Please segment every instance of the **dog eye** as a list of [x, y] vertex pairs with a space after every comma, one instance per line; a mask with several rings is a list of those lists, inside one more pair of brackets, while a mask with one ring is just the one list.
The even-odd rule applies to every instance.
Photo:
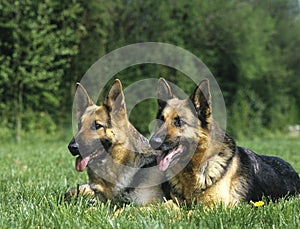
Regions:
[[92, 126], [93, 131], [94, 130], [97, 130], [101, 128], [104, 128], [104, 126], [99, 123], [96, 121], [95, 121]]
[[175, 117], [174, 121], [174, 125], [177, 127], [181, 127], [184, 123], [184, 121], [178, 116], [176, 117]]

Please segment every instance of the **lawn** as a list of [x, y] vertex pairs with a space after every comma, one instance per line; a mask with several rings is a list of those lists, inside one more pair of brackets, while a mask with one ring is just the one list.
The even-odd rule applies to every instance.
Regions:
[[[108, 204], [90, 205], [87, 199], [79, 199], [70, 203], [61, 201], [65, 191], [71, 187], [86, 182], [87, 178], [86, 173], [77, 173], [74, 168], [74, 159], [66, 148], [69, 139], [63, 138], [59, 139], [55, 137], [27, 136], [20, 145], [9, 141], [1, 142], [0, 155], [0, 172], [1, 176], [0, 189], [0, 228], [134, 228], [257, 228], [297, 228], [300, 224], [300, 197], [287, 200], [281, 200], [276, 203], [269, 203], [262, 207], [256, 207], [246, 204], [242, 204], [230, 210], [220, 206], [212, 210], [205, 209], [201, 206], [194, 206], [188, 209], [184, 205], [179, 212], [161, 205], [146, 209], [141, 209], [134, 206], [128, 206], [118, 216], [114, 218], [115, 207]], [[300, 138], [279, 138], [273, 139], [262, 139], [238, 141], [238, 144], [249, 148], [259, 153], [279, 156], [291, 163], [298, 172], [300, 172]]]

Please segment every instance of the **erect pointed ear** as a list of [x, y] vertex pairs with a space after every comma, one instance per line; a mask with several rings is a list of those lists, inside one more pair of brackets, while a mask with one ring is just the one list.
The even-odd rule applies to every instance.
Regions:
[[76, 86], [75, 98], [76, 114], [79, 120], [85, 111], [87, 107], [94, 105], [93, 101], [92, 101], [87, 92], [85, 88], [79, 83], [77, 83]]
[[166, 103], [166, 101], [171, 99], [175, 97], [174, 96], [169, 85], [165, 79], [164, 78], [160, 78], [158, 82], [158, 89], [157, 93], [158, 99], [158, 104], [160, 108], [164, 107]]
[[212, 110], [211, 103], [211, 95], [209, 86], [209, 82], [206, 78], [198, 84], [190, 98], [195, 108], [197, 115], [201, 122], [202, 127], [205, 128], [209, 128], [209, 124], [211, 123], [211, 114]]
[[125, 98], [122, 89], [122, 85], [120, 80], [118, 79], [116, 79], [112, 85], [104, 102], [104, 106], [105, 105], [109, 108], [113, 115], [117, 115], [122, 114], [126, 115], [126, 111]]

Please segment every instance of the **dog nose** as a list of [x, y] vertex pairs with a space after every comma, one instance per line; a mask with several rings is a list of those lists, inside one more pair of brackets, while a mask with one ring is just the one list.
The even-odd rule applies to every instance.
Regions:
[[150, 143], [150, 144], [152, 148], [158, 150], [156, 149], [160, 149], [160, 148], [163, 143], [163, 139], [160, 137], [153, 136], [152, 138], [151, 136]]
[[80, 154], [79, 151], [79, 144], [74, 140], [73, 140], [69, 143], [68, 148], [69, 150], [73, 156], [76, 156]]

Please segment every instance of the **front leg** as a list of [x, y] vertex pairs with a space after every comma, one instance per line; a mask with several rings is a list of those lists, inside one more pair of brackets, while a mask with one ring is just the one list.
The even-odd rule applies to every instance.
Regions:
[[90, 198], [92, 202], [96, 202], [96, 197], [95, 193], [91, 188], [89, 184], [85, 184], [72, 188], [69, 190], [64, 194], [64, 199], [66, 200], [70, 200], [72, 198], [85, 197]]

